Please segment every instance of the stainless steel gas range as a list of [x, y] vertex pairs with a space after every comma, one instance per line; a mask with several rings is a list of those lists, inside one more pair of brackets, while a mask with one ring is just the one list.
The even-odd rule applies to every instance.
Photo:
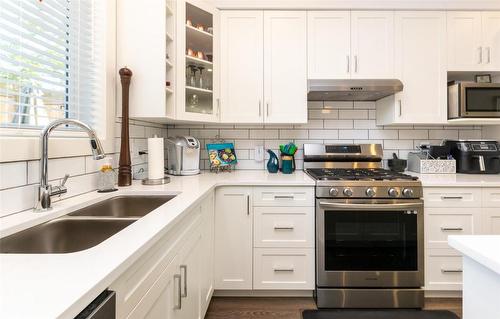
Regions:
[[424, 243], [422, 187], [420, 181], [411, 176], [382, 169], [382, 146], [377, 144], [342, 145], [304, 144], [304, 171], [316, 180], [316, 300], [318, 308], [422, 308], [424, 301], [424, 293], [421, 288], [424, 284]]

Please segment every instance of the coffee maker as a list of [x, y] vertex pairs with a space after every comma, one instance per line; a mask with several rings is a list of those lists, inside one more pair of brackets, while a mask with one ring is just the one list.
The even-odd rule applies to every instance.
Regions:
[[199, 140], [191, 136], [178, 136], [174, 137], [166, 138], [167, 148], [167, 173], [173, 175], [195, 175], [200, 173], [199, 165], [200, 163], [200, 149], [201, 149]]
[[450, 153], [456, 161], [456, 167], [457, 173], [476, 174], [500, 174], [500, 144], [498, 141], [490, 140], [446, 140], [442, 143], [450, 148]]

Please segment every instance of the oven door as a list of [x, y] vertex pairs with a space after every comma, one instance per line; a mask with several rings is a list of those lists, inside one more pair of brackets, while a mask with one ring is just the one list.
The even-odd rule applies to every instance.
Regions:
[[317, 287], [420, 287], [424, 286], [423, 221], [423, 200], [378, 200], [360, 199], [344, 200], [316, 199], [316, 249]]
[[500, 117], [500, 83], [482, 83], [466, 82], [460, 84], [460, 117]]

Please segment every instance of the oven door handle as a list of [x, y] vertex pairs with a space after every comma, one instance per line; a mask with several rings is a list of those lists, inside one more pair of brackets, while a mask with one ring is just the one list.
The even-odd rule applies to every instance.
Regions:
[[388, 210], [395, 209], [393, 210], [402, 209], [406, 209], [413, 210], [418, 209], [422, 207], [422, 203], [398, 203], [382, 204], [372, 203], [366, 204], [350, 203], [328, 202], [324, 201], [320, 201], [318, 205], [333, 208], [338, 208], [346, 210], [383, 210], [390, 209]]

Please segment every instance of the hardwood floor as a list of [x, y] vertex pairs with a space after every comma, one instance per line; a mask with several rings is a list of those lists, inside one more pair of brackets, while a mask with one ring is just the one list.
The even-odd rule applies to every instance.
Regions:
[[[301, 319], [301, 311], [307, 309], [316, 309], [315, 303], [312, 298], [273, 298], [239, 297], [214, 297], [211, 302], [205, 319]], [[449, 310], [461, 317], [461, 299], [453, 299], [436, 298], [432, 299], [426, 299], [425, 309], [442, 309]]]

